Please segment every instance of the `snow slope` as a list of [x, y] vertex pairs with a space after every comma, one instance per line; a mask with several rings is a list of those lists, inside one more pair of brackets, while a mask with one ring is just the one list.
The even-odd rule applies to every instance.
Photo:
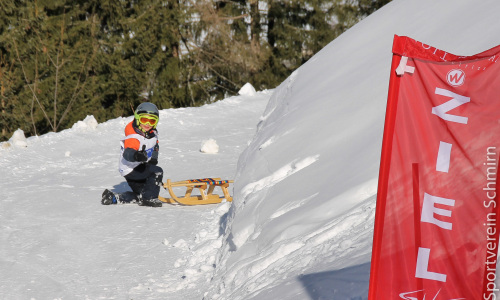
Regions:
[[367, 295], [378, 171], [391, 59], [392, 41], [394, 34], [408, 36], [454, 54], [469, 55], [478, 53], [500, 44], [500, 24], [496, 12], [500, 7], [500, 1], [449, 0], [445, 1], [421, 0], [395, 0], [358, 24], [331, 43], [300, 68], [276, 89], [264, 113], [258, 132], [239, 160], [235, 189], [235, 201], [229, 212], [229, 224], [225, 232], [225, 249], [221, 251], [215, 277], [206, 299], [366, 299]]
[[[190, 299], [258, 300], [283, 299], [367, 299], [377, 179], [391, 57], [393, 34], [405, 35], [455, 54], [471, 55], [500, 44], [498, 12], [500, 2], [489, 0], [395, 0], [351, 29], [331, 43], [287, 79], [274, 91], [255, 92], [246, 85], [243, 95], [202, 107], [162, 111], [160, 126], [161, 142], [160, 165], [172, 180], [212, 176], [235, 177], [234, 203], [194, 207], [168, 206], [158, 209], [129, 205], [101, 206], [99, 200], [102, 189], [111, 187], [119, 191], [127, 188], [116, 169], [118, 144], [122, 129], [130, 118], [112, 120], [96, 126], [91, 117], [67, 131], [19, 141], [9, 148], [0, 147], [0, 187], [3, 193], [0, 208], [0, 299]], [[200, 151], [204, 145], [211, 145], [206, 153]]]
[[[0, 299], [201, 299], [208, 288], [208, 281], [212, 276], [217, 252], [222, 243], [220, 228], [230, 204], [189, 207], [167, 205], [161, 208], [140, 207], [134, 204], [127, 205], [105, 206], [100, 204], [101, 194], [106, 187], [119, 191], [127, 191], [127, 185], [118, 172], [119, 141], [125, 126], [133, 117], [121, 118], [98, 124], [93, 117], [89, 117], [67, 130], [26, 139], [20, 131], [14, 135], [9, 148], [7, 143], [0, 144], [0, 188], [2, 195], [0, 202]], [[271, 90], [249, 95], [243, 95], [198, 108], [173, 109], [160, 111], [160, 152], [159, 165], [165, 170], [165, 177], [174, 180], [211, 177], [234, 178], [238, 157], [255, 133], [257, 123], [269, 99]], [[210, 139], [218, 145], [217, 151], [200, 152]], [[161, 191], [162, 196], [168, 196], [167, 191]]]

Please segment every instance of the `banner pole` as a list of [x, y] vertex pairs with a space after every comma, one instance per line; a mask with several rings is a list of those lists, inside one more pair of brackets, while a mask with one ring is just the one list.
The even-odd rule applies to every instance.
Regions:
[[377, 195], [373, 242], [370, 275], [368, 300], [380, 300], [376, 298], [377, 292], [376, 277], [376, 273], [379, 267], [379, 260], [381, 249], [381, 242], [387, 194], [387, 190], [391, 156], [392, 152], [392, 145], [397, 107], [400, 81], [400, 77], [396, 75], [396, 70], [402, 57], [398, 55], [393, 55], [392, 60], [388, 96], [383, 137]]

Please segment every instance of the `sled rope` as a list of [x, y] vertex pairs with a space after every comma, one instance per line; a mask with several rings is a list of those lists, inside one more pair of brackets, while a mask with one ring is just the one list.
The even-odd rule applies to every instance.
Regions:
[[201, 179], [197, 179], [187, 180], [191, 183], [208, 183], [216, 185], [220, 185], [231, 182], [229, 181], [231, 180], [217, 180], [213, 178], [205, 178]]

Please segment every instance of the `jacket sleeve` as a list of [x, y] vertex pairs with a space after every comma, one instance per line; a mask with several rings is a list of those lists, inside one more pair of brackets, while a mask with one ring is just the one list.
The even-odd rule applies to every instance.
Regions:
[[[124, 147], [125, 149], [123, 153], [123, 158], [128, 161], [131, 162], [136, 162], [135, 155], [135, 153], [139, 150], [140, 144], [139, 140], [138, 140], [134, 138], [128, 138], [130, 139], [125, 139], [124, 143]], [[136, 133], [133, 127], [133, 123], [131, 122], [126, 126], [125, 131], [125, 136], [128, 136]]]
[[[129, 138], [131, 139], [126, 139], [124, 142], [124, 148], [130, 148], [134, 150], [139, 150], [140, 144], [139, 140], [138, 140], [134, 138]], [[126, 127], [124, 132], [126, 137], [128, 136], [136, 133], [133, 127], [133, 123], [131, 121]]]

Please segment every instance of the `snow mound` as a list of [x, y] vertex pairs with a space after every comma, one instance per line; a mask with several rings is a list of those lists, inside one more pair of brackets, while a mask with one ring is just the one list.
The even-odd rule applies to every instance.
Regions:
[[257, 92], [256, 91], [254, 87], [249, 83], [247, 83], [239, 90], [238, 94], [244, 96], [255, 96]]
[[[239, 158], [232, 205], [227, 217], [228, 222], [224, 229], [225, 239], [219, 255], [216, 271], [205, 299], [218, 300], [367, 299], [377, 185], [392, 54], [393, 35], [409, 36], [437, 48], [461, 55], [472, 55], [488, 49], [500, 43], [494, 32], [499, 29], [500, 23], [494, 21], [495, 14], [482, 13], [500, 5], [491, 0], [482, 3], [467, 1], [395, 0], [351, 28], [316, 54], [276, 88], [258, 125], [256, 135]], [[455, 17], [476, 14], [483, 14], [473, 21]]]
[[219, 149], [219, 147], [215, 139], [209, 139], [204, 141], [203, 140], [201, 147], [200, 152], [210, 154], [214, 154], [218, 153]]
[[88, 115], [83, 121], [79, 121], [72, 126], [72, 129], [83, 130], [95, 130], [97, 127], [98, 123], [94, 116], [92, 115]]
[[24, 147], [24, 148], [28, 146], [26, 137], [25, 136], [24, 131], [20, 129], [17, 129], [14, 133], [9, 141], [11, 145], [13, 145], [17, 147]]

